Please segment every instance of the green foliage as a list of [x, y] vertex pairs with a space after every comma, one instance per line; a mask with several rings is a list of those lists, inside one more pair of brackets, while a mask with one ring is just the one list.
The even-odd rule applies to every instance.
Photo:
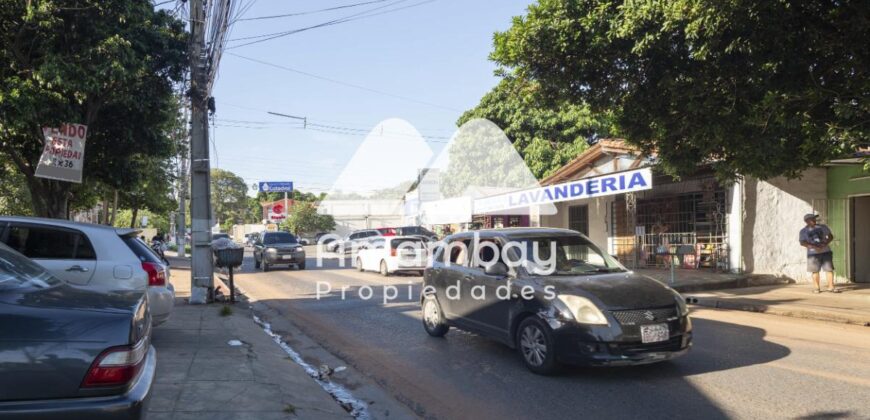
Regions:
[[27, 216], [32, 215], [30, 193], [25, 185], [25, 177], [20, 173], [10, 164], [4, 163], [0, 160], [0, 215], [22, 215]]
[[509, 30], [496, 34], [492, 59], [502, 66], [501, 72], [541, 85], [541, 94], [555, 110], [565, 103], [589, 104], [594, 112], [613, 111], [623, 135], [647, 152], [656, 152], [664, 170], [674, 175], [691, 173], [699, 163], [708, 162], [725, 179], [741, 174], [765, 178], [781, 175], [795, 176], [805, 168], [851, 152], [869, 139], [870, 106], [868, 102], [870, 57], [867, 41], [870, 37], [870, 2], [859, 0], [838, 1], [696, 0], [607, 1], [601, 0], [542, 0], [529, 7], [527, 16], [515, 17]]
[[335, 221], [332, 215], [318, 214], [316, 204], [308, 202], [296, 202], [291, 208], [287, 219], [281, 224], [281, 228], [297, 235], [305, 233], [328, 232], [335, 230]]
[[541, 97], [539, 83], [511, 76], [507, 76], [491, 91], [484, 96], [476, 107], [464, 113], [456, 124], [461, 125], [475, 118], [483, 118], [491, 121], [501, 128], [524, 159], [525, 163], [538, 179], [545, 177], [575, 157], [587, 147], [586, 139], [594, 135], [605, 137], [617, 134], [612, 113], [606, 112], [594, 115], [586, 105], [577, 105], [564, 100], [554, 106]]
[[[217, 220], [222, 227], [245, 223], [250, 219], [247, 192], [247, 186], [242, 178], [229, 171], [221, 169], [213, 168], [211, 171], [211, 188], [213, 212]], [[231, 230], [224, 230], [228, 232]]]
[[165, 233], [169, 232], [170, 224], [168, 214], [164, 212], [156, 213], [146, 210], [137, 212], [136, 216], [136, 220], [133, 220], [133, 211], [129, 209], [121, 209], [116, 215], [114, 226], [118, 227], [129, 228], [131, 227], [136, 228], [142, 227], [142, 219], [143, 217], [147, 218], [147, 225], [144, 227], [154, 228], [161, 232]]
[[219, 315], [222, 317], [226, 317], [232, 315], [233, 311], [232, 307], [228, 305], [223, 305], [219, 311]]
[[[139, 170], [153, 161], [165, 162], [175, 152], [170, 132], [176, 120], [177, 104], [173, 96], [173, 82], [180, 81], [185, 70], [187, 45], [183, 22], [162, 11], [155, 11], [152, 3], [133, 0], [20, 1], [0, 0], [0, 98], [0, 158], [13, 162], [17, 170], [22, 174], [31, 193], [33, 209], [36, 214], [49, 217], [66, 217], [69, 201], [94, 202], [94, 189], [102, 187], [128, 192], [141, 185], [144, 170]], [[40, 126], [57, 126], [65, 121], [88, 125], [83, 182], [80, 186], [65, 182], [36, 178], [34, 174], [43, 144]]]

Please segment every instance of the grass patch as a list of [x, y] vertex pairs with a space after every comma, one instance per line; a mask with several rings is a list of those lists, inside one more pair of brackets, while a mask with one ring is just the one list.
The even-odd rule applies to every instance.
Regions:
[[219, 315], [220, 313], [220, 316], [224, 317], [232, 315], [233, 311], [231, 307], [227, 305], [224, 305], [220, 310]]
[[296, 408], [294, 405], [290, 404], [286, 404], [283, 410], [286, 413], [291, 414], [295, 414], [296, 412]]

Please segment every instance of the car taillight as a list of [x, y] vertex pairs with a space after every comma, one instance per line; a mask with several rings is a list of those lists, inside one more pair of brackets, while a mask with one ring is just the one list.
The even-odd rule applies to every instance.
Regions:
[[101, 387], [126, 385], [137, 377], [141, 369], [149, 348], [147, 335], [134, 346], [122, 346], [109, 348], [99, 355], [91, 366], [82, 383], [82, 387]]
[[148, 286], [165, 286], [166, 279], [166, 275], [164, 270], [162, 266], [156, 263], [148, 262], [142, 262], [142, 267], [148, 275]]

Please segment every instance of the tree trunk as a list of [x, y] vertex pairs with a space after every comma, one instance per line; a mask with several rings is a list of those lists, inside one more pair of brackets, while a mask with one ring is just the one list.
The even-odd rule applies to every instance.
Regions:
[[114, 196], [112, 210], [111, 217], [109, 225], [114, 227], [117, 212], [119, 197], [118, 188], [114, 189]]
[[99, 222], [99, 223], [104, 225], [108, 224], [109, 214], [109, 204], [108, 200], [104, 198], [102, 201], [102, 211], [101, 218]]
[[138, 210], [139, 212], [138, 206], [134, 206], [132, 210], [132, 215], [131, 219], [130, 228], [135, 228], [138, 215]]
[[49, 218], [64, 219], [68, 217], [69, 184], [64, 182], [38, 178], [29, 178], [28, 185], [31, 195], [31, 200], [34, 213], [36, 216]]

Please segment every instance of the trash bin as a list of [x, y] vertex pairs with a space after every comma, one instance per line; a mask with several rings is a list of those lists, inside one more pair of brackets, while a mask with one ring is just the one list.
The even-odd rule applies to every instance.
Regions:
[[241, 266], [244, 258], [244, 248], [238, 247], [240, 248], [228, 248], [214, 249], [215, 261], [215, 265], [218, 267], [224, 267], [231, 268]]

